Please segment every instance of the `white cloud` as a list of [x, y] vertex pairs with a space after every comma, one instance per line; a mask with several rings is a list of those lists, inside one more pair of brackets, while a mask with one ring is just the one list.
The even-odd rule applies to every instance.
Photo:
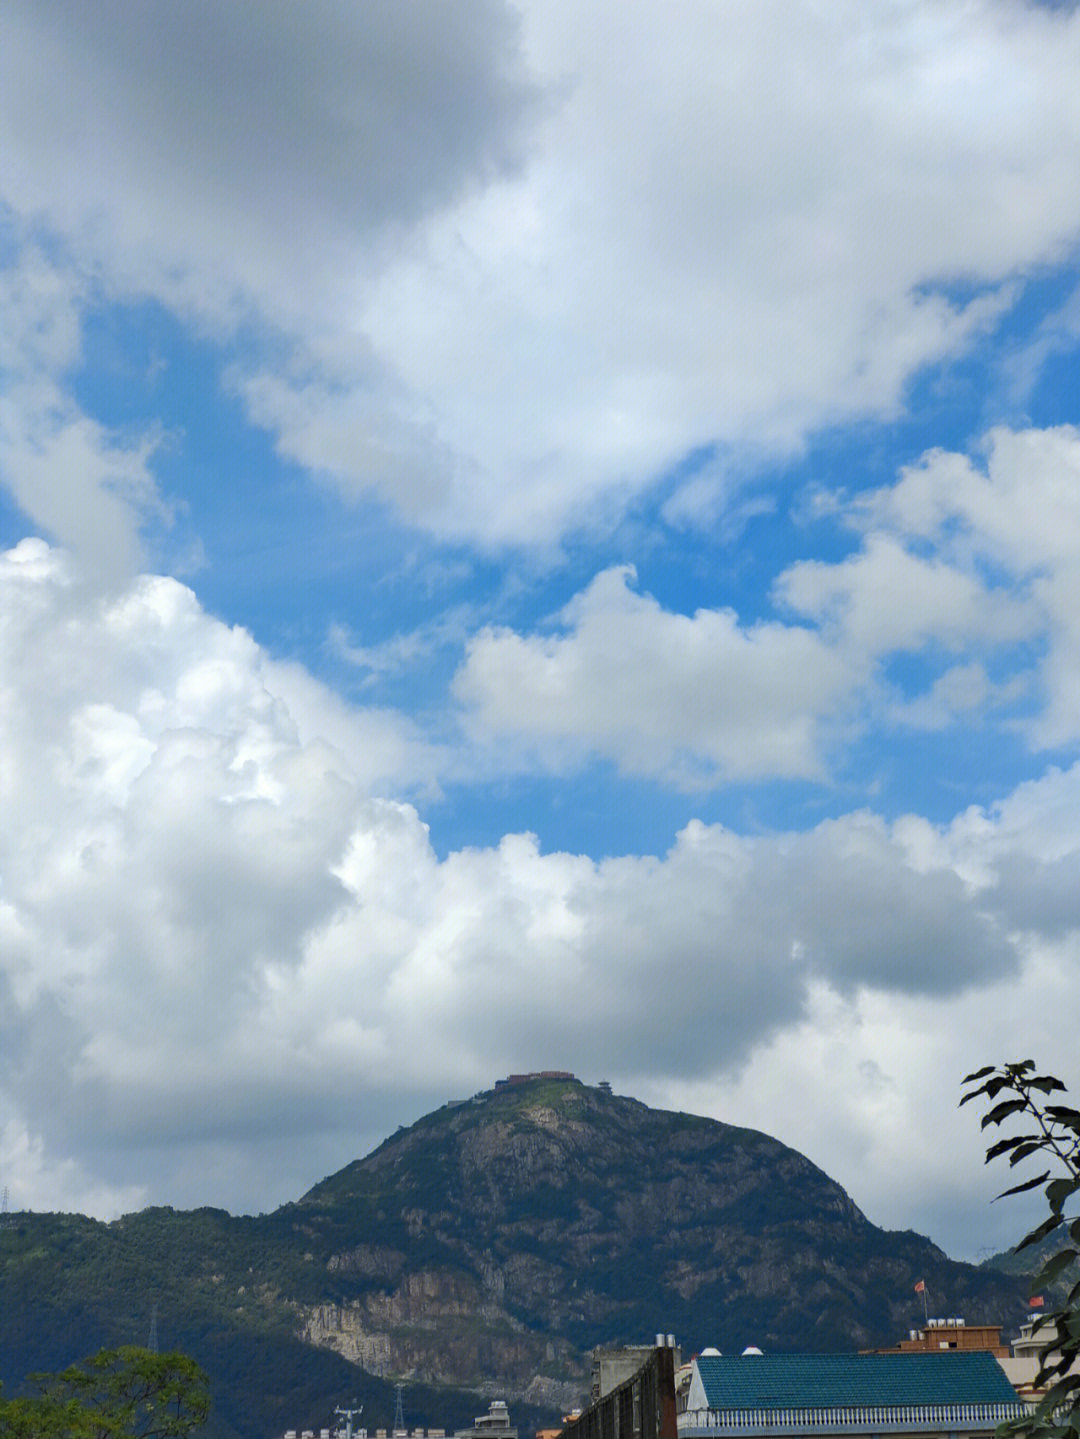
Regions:
[[[1080, 545], [1080, 436], [1074, 428], [992, 432], [985, 438], [985, 458], [932, 450], [885, 489], [837, 504], [837, 512], [863, 531], [859, 545], [842, 560], [797, 560], [776, 577], [772, 601], [787, 618], [743, 623], [733, 610], [666, 611], [650, 596], [633, 593], [631, 567], [604, 571], [540, 634], [521, 635], [507, 628], [486, 627], [471, 639], [453, 685], [475, 742], [506, 768], [531, 762], [564, 773], [597, 756], [614, 760], [624, 773], [646, 775], [684, 787], [772, 777], [821, 779], [829, 776], [843, 743], [872, 724], [939, 730], [962, 719], [977, 726], [1002, 711], [1035, 750], [1073, 745], [1080, 736], [1080, 614], [1076, 577]], [[895, 656], [918, 656], [926, 671], [922, 690], [907, 694], [888, 681], [887, 664]], [[1028, 717], [1021, 722], [1010, 713], [1021, 702]]]
[[[277, 354], [316, 345], [322, 366], [330, 365], [329, 391], [294, 396], [298, 414], [276, 417], [283, 429], [304, 424], [315, 469], [341, 464], [341, 447], [374, 485], [422, 488], [430, 460], [425, 435], [416, 431], [417, 405], [371, 353], [354, 320], [356, 298], [408, 230], [467, 191], [515, 168], [525, 121], [538, 99], [519, 62], [517, 18], [501, 0], [479, 0], [464, 12], [442, 3], [410, 15], [393, 5], [321, 0], [300, 10], [273, 3], [242, 7], [67, 3], [7, 6], [0, 57], [0, 212], [18, 236], [37, 235], [62, 268], [31, 296], [47, 319], [25, 313], [34, 282], [23, 265], [0, 293], [4, 325], [36, 324], [33, 373], [23, 364], [0, 412], [5, 461], [0, 476], [33, 524], [94, 563], [100, 577], [126, 579], [140, 564], [139, 530], [150, 515], [163, 516], [148, 465], [157, 437], [111, 435], [72, 402], [66, 373], [77, 359], [81, 310], [153, 296], [205, 337], [266, 341]], [[288, 394], [289, 365], [243, 387], [256, 423]], [[65, 337], [64, 353], [39, 343], [43, 334]]]
[[50, 263], [38, 249], [27, 245], [12, 264], [0, 270], [0, 377], [0, 479], [32, 523], [78, 553], [96, 581], [125, 581], [135, 572], [140, 558], [139, 523], [151, 513], [164, 513], [148, 463], [159, 439], [153, 434], [130, 437], [116, 434], [84, 413], [69, 394], [65, 379], [80, 359], [83, 313], [89, 302], [86, 287], [69, 268]]
[[[417, 514], [439, 530], [488, 539], [556, 538], [562, 527], [595, 519], [691, 450], [718, 441], [755, 452], [796, 447], [817, 425], [853, 414], [892, 412], [918, 367], [962, 351], [1014, 299], [1010, 278], [1041, 258], [1059, 257], [1080, 228], [1080, 212], [1061, 190], [1080, 138], [1071, 77], [1080, 23], [987, 4], [949, 13], [912, 3], [873, 11], [860, 6], [689, 5], [671, 26], [662, 7], [599, 7], [585, 25], [555, 4], [526, 9], [527, 52], [541, 74], [566, 77], [567, 99], [546, 124], [525, 174], [489, 188], [431, 226], [382, 277], [362, 313], [374, 346], [424, 399], [434, 435], [460, 461], [446, 504]], [[943, 286], [955, 280], [991, 289], [966, 303], [947, 299]], [[304, 454], [305, 436], [294, 430], [289, 453]]]
[[840, 562], [798, 561], [781, 574], [773, 590], [779, 604], [821, 625], [839, 643], [869, 657], [919, 649], [932, 642], [956, 651], [976, 641], [999, 643], [1025, 639], [1035, 627], [1036, 614], [1010, 591], [990, 589], [979, 574], [963, 571], [939, 556], [928, 558], [914, 554], [892, 536], [871, 532], [860, 551]]
[[[720, 1094], [772, 1052], [820, 1048], [833, 1011], [874, 1016], [873, 1046], [901, 1045], [914, 1006], [940, 1029], [959, 995], [972, 1001], [971, 1044], [992, 1055], [1024, 1026], [1006, 1023], [992, 1001], [1040, 962], [1071, 975], [1080, 916], [1068, 878], [1080, 865], [1073, 771], [1022, 789], [991, 813], [969, 812], [943, 831], [913, 817], [891, 827], [870, 814], [853, 814], [805, 833], [747, 838], [693, 821], [663, 857], [544, 854], [527, 834], [437, 858], [414, 808], [370, 792], [386, 718], [323, 704], [315, 682], [267, 662], [248, 635], [210, 618], [176, 581], [149, 577], [82, 608], [70, 564], [39, 541], [25, 541], [0, 564], [2, 631], [0, 897], [5, 1038], [0, 1079], [13, 1190], [39, 1204], [45, 1191], [110, 1212], [121, 1195], [263, 1206], [284, 1199], [409, 1111], [482, 1085], [506, 1069], [554, 1064], [672, 1094], [702, 1084]], [[846, 1115], [851, 1096], [821, 1080], [821, 1114]], [[806, 1147], [829, 1168], [825, 1119]], [[762, 1101], [760, 1122], [794, 1138]]]
[[[686, 3], [674, 25], [664, 4], [598, 5], [589, 14], [540, 0], [516, 13], [498, 3], [425, 7], [421, 21], [388, 5], [242, 8], [50, 4], [8, 5], [1, 82], [3, 199], [22, 222], [45, 230], [113, 295], [155, 295], [199, 327], [226, 336], [244, 321], [245, 351], [229, 373], [255, 421], [271, 429], [281, 450], [353, 494], [374, 491], [434, 533], [486, 544], [554, 545], [573, 526], [604, 521], [689, 451], [712, 443], [758, 455], [798, 447], [813, 429], [848, 415], [893, 413], [919, 367], [965, 351], [1017, 297], [1016, 276], [1066, 257], [1080, 230], [1075, 173], [1080, 127], [1074, 80], [1080, 48], [1080, 16], [990, 1], [949, 10], [911, 0], [889, 6]], [[702, 485], [680, 496], [674, 512], [708, 522], [717, 497]]]
[[[1046, 654], [1037, 667], [1042, 688], [1041, 709], [1027, 729], [1033, 746], [1048, 748], [1075, 743], [1080, 733], [1080, 609], [1075, 571], [1080, 550], [1080, 433], [1072, 425], [1015, 432], [999, 427], [986, 436], [984, 459], [934, 450], [904, 471], [898, 483], [859, 502], [855, 509], [869, 525], [892, 528], [906, 543], [930, 542], [954, 572], [1003, 578], [1014, 596], [1026, 596], [1027, 611], [1035, 617], [1030, 636], [1044, 641]], [[983, 596], [1001, 614], [1001, 590]], [[942, 615], [937, 632], [945, 638], [949, 621]], [[1024, 612], [1015, 599], [1006, 608], [1019, 617]]]
[[916, 729], [933, 730], [946, 728], [960, 717], [971, 717], [976, 721], [993, 705], [1006, 703], [1017, 698], [1021, 690], [1015, 682], [1005, 686], [996, 686], [991, 683], [983, 665], [978, 662], [953, 665], [938, 677], [927, 692], [908, 702], [899, 701], [890, 709], [893, 721]]
[[518, 742], [523, 751], [557, 768], [576, 766], [594, 752], [613, 756], [625, 772], [653, 775], [686, 786], [776, 775], [819, 778], [824, 772], [821, 730], [836, 721], [861, 674], [811, 628], [767, 622], [744, 627], [732, 611], [698, 611], [691, 617], [664, 611], [655, 600], [630, 590], [631, 568], [602, 572], [563, 614], [566, 635], [522, 637], [506, 629], [485, 629], [471, 640], [454, 691], [469, 708], [469, 724], [482, 743]]

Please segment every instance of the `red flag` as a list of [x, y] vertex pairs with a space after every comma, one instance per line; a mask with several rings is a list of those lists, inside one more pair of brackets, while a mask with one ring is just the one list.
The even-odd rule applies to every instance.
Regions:
[[1039, 1308], [1044, 1307], [1044, 1297], [1040, 1295], [1029, 1298], [1028, 1304], [1030, 1308]]
[[914, 1286], [914, 1292], [919, 1293], [925, 1292], [925, 1285], [924, 1281], [920, 1279]]

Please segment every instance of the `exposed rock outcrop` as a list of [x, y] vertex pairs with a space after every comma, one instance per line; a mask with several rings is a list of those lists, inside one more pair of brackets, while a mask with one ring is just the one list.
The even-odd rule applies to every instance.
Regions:
[[922, 1277], [970, 1315], [1006, 1322], [1022, 1312], [1022, 1295], [1003, 1278], [953, 1263], [917, 1234], [883, 1232], [868, 1222], [846, 1193], [805, 1157], [764, 1134], [695, 1116], [660, 1111], [573, 1081], [540, 1079], [436, 1111], [313, 1189], [294, 1209], [296, 1224], [320, 1253], [347, 1322], [306, 1319], [304, 1332], [313, 1343], [344, 1349], [346, 1331], [371, 1353], [370, 1335], [386, 1335], [389, 1372], [500, 1390], [511, 1397], [579, 1396], [587, 1380], [590, 1350], [598, 1341], [640, 1341], [660, 1329], [677, 1332], [690, 1346], [797, 1348], [857, 1347], [894, 1338], [913, 1322], [913, 1282]]

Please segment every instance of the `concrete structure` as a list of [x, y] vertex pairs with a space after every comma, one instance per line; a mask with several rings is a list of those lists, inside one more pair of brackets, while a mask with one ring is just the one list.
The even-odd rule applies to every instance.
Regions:
[[678, 1416], [678, 1439], [755, 1439], [759, 1436], [872, 1436], [917, 1434], [940, 1439], [989, 1439], [998, 1425], [1028, 1413], [992, 1353], [960, 1349], [882, 1354], [744, 1354], [737, 1356], [704, 1354], [695, 1360], [685, 1411]]
[[493, 1400], [490, 1405], [488, 1414], [476, 1417], [471, 1428], [455, 1431], [455, 1439], [518, 1439], [518, 1429], [511, 1425], [507, 1404], [502, 1400]]
[[675, 1345], [674, 1336], [657, 1333], [655, 1345], [636, 1345], [617, 1347], [599, 1347], [593, 1351], [593, 1361], [590, 1391], [590, 1403], [595, 1403], [636, 1374], [651, 1358], [657, 1348], [668, 1348], [673, 1354], [673, 1369], [679, 1366], [679, 1352]]
[[[1032, 1313], [1026, 1323], [1022, 1325], [1017, 1339], [1012, 1342], [1012, 1355], [999, 1359], [1003, 1370], [1022, 1398], [1033, 1404], [1037, 1403], [1045, 1394], [1049, 1385], [1037, 1386], [1036, 1380], [1043, 1351], [1052, 1360], [1059, 1358], [1059, 1351], [1056, 1346], [1057, 1332], [1054, 1325], [1045, 1325], [1033, 1332], [1037, 1316]], [[1074, 1375], [1080, 1372], [1080, 1365], [1074, 1364], [1068, 1373]]]
[[1000, 1325], [966, 1325], [964, 1318], [930, 1318], [922, 1328], [910, 1330], [908, 1338], [889, 1348], [872, 1351], [878, 1353], [939, 1351], [944, 1350], [980, 1350], [989, 1352], [999, 1359], [1009, 1356], [1009, 1349], [1001, 1340]]
[[640, 1367], [570, 1422], [563, 1430], [563, 1439], [678, 1439], [674, 1383], [674, 1346], [673, 1342], [644, 1351], [636, 1346], [635, 1353], [645, 1352], [647, 1357]]

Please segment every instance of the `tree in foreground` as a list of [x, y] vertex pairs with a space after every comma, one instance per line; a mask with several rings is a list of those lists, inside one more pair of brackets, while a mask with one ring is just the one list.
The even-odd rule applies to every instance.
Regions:
[[[992, 1105], [982, 1119], [981, 1128], [999, 1127], [1007, 1121], [1023, 1125], [1023, 1132], [996, 1141], [987, 1149], [986, 1162], [1007, 1156], [1011, 1168], [1036, 1155], [1050, 1165], [1040, 1173], [1008, 1187], [998, 1198], [1044, 1187], [1050, 1214], [1019, 1242], [1016, 1252], [1039, 1244], [1041, 1252], [1048, 1251], [1031, 1285], [1037, 1291], [1076, 1278], [1076, 1262], [1080, 1257], [1080, 1218], [1068, 1208], [1080, 1191], [1080, 1111], [1051, 1100], [1053, 1095], [1065, 1092], [1065, 1085], [1054, 1076], [1038, 1073], [1031, 1059], [999, 1067], [987, 1066], [965, 1077], [961, 1105], [984, 1096]], [[1080, 1279], [1076, 1279], [1057, 1306], [1048, 1308], [1035, 1320], [1033, 1332], [1046, 1331], [1036, 1384], [1050, 1386], [1030, 1416], [1003, 1427], [1039, 1439], [1080, 1439], [1080, 1374], [1068, 1373], [1080, 1359]]]
[[4, 1439], [184, 1439], [207, 1418], [210, 1405], [205, 1374], [194, 1361], [179, 1353], [159, 1354], [133, 1346], [103, 1351], [57, 1375], [32, 1375], [38, 1395], [0, 1403], [0, 1436]]

